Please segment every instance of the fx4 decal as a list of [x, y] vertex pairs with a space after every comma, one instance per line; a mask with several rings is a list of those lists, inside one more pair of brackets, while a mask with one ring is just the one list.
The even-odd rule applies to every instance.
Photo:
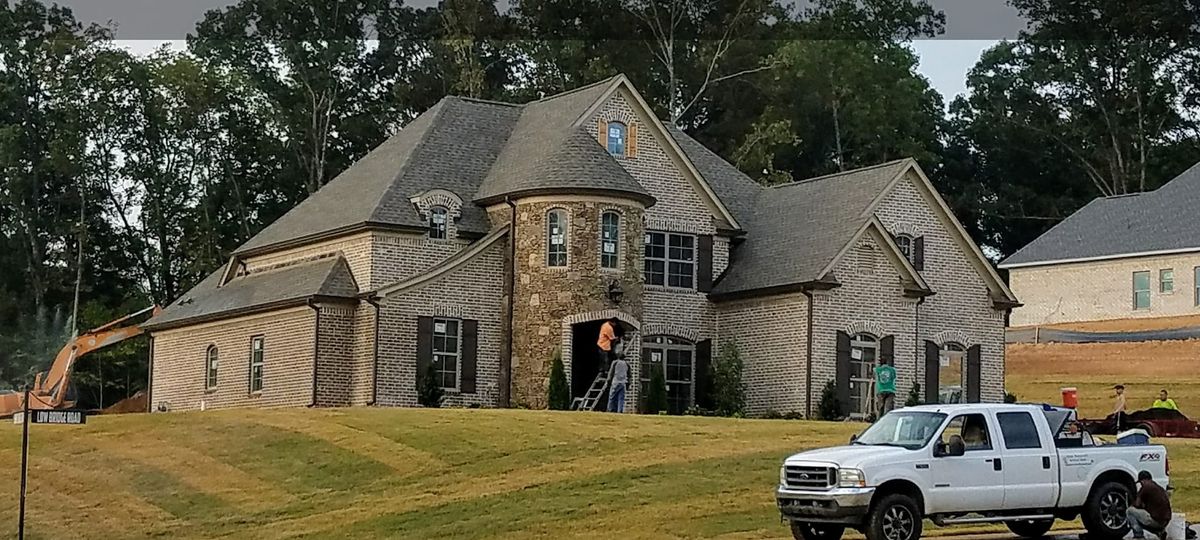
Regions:
[[1142, 453], [1139, 460], [1140, 462], [1157, 461], [1161, 461], [1161, 454], [1157, 453]]

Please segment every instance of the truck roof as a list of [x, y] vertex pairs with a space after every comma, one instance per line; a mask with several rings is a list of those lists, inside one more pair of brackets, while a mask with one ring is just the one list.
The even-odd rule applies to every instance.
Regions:
[[904, 407], [897, 410], [913, 411], [936, 412], [948, 413], [949, 414], [968, 411], [1019, 411], [1017, 410], [1042, 412], [1044, 411], [1057, 409], [1048, 405], [1028, 404], [986, 403], [971, 403], [969, 404], [932, 404]]

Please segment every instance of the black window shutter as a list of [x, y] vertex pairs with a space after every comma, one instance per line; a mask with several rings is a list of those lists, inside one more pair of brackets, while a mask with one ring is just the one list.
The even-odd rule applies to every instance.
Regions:
[[711, 372], [712, 358], [712, 340], [703, 340], [695, 343], [695, 378], [696, 382], [695, 393], [695, 402], [697, 406], [709, 410], [714, 408], [714, 403], [712, 391], [712, 376]]
[[894, 336], [886, 336], [880, 339], [880, 357], [885, 360], [886, 364], [893, 366], [895, 365], [894, 350]]
[[843, 415], [849, 415], [850, 387], [851, 351], [851, 340], [849, 334], [839, 331], [837, 334], [837, 349], [836, 382], [837, 396], [841, 409]]
[[476, 394], [477, 362], [478, 322], [474, 320], [463, 319], [462, 326], [460, 392], [466, 394]]
[[418, 317], [417, 332], [417, 380], [424, 376], [432, 362], [433, 348], [433, 317]]
[[967, 363], [966, 367], [967, 373], [967, 402], [972, 403], [977, 403], [981, 402], [981, 347], [978, 345], [974, 345], [967, 350]]
[[939, 390], [938, 386], [940, 367], [940, 348], [936, 343], [926, 340], [925, 345], [925, 387], [926, 403], [933, 404], [938, 403], [939, 398], [938, 394]]
[[912, 244], [913, 259], [912, 262], [916, 270], [923, 271], [925, 258], [924, 249], [924, 236], [913, 239]]
[[702, 235], [698, 237], [698, 258], [697, 279], [697, 290], [700, 292], [709, 292], [712, 290], [713, 272], [713, 235]]

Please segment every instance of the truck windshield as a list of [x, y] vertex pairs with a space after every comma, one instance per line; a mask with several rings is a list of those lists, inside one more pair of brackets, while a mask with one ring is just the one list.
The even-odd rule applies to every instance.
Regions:
[[872, 445], [897, 446], [912, 449], [918, 449], [924, 447], [934, 435], [947, 416], [943, 413], [907, 411], [909, 412], [890, 412], [873, 424], [855, 440], [854, 444], [861, 445]]

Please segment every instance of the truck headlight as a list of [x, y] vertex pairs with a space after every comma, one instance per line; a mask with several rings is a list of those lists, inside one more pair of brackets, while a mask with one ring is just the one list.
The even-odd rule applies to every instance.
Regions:
[[864, 475], [863, 471], [856, 469], [839, 469], [838, 473], [839, 487], [847, 487], [851, 488], [866, 487], [865, 475]]
[[779, 479], [780, 485], [787, 485], [786, 479], [787, 481], [786, 474], [786, 466], [781, 466], [779, 474]]

